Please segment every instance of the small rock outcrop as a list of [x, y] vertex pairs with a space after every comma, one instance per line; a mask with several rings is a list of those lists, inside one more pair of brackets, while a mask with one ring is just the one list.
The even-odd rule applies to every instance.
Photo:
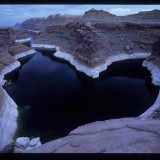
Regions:
[[85, 12], [84, 16], [82, 17], [85, 19], [90, 19], [90, 20], [99, 18], [102, 19], [115, 16], [115, 15], [103, 10], [97, 10], [93, 8], [90, 10]]
[[37, 147], [41, 146], [41, 142], [39, 137], [30, 139], [31, 138], [25, 137], [19, 137], [18, 139], [17, 137], [15, 144], [14, 153], [23, 153], [28, 150], [30, 150]]

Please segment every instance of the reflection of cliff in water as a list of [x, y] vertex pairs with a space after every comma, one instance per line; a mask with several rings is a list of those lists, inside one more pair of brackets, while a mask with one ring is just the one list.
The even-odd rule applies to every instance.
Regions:
[[[140, 79], [145, 81], [145, 84], [152, 98], [156, 98], [157, 96], [157, 86], [154, 86], [151, 82], [152, 80], [150, 72], [146, 68], [142, 66], [142, 63], [144, 59], [139, 59], [141, 60], [135, 59], [137, 60], [124, 60], [119, 62], [115, 62], [113, 63], [109, 66], [108, 67], [106, 71], [101, 72], [99, 78], [94, 79], [85, 75], [84, 73], [77, 71], [76, 72], [77, 75], [82, 84], [82, 86], [86, 92], [92, 94], [95, 89], [95, 85], [98, 83], [107, 79], [119, 77], [126, 77], [128, 78], [140, 80]], [[138, 88], [137, 89], [138, 91]]]

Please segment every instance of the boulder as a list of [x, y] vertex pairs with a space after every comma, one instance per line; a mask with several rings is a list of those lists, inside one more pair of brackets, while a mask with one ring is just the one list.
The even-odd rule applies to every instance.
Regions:
[[31, 140], [27, 137], [19, 137], [21, 138], [17, 138], [15, 143], [15, 147], [18, 148], [25, 150], [28, 146], [30, 141]]
[[28, 150], [41, 146], [41, 142], [39, 137], [30, 139], [31, 138], [25, 137], [20, 137], [16, 139], [14, 152], [17, 153], [22, 153]]

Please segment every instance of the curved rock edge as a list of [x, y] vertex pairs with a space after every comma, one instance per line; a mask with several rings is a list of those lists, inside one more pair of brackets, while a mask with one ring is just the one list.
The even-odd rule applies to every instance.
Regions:
[[[33, 44], [32, 47], [36, 49], [53, 50], [58, 50], [52, 55], [55, 56], [55, 57], [63, 59], [67, 61], [72, 65], [79, 71], [80, 71], [93, 78], [98, 78], [100, 73], [101, 72], [106, 70], [108, 66], [115, 62], [123, 60], [132, 59], [139, 59], [143, 58], [143, 59], [148, 57], [152, 54], [151, 53], [141, 52], [136, 52], [132, 54], [128, 54], [122, 53], [122, 54], [109, 57], [108, 58], [105, 63], [96, 67], [92, 68], [90, 68], [84, 65], [77, 62], [71, 54], [64, 52], [61, 51], [59, 46], [48, 44]], [[150, 106], [148, 110], [147, 110], [139, 116], [140, 118], [145, 119], [149, 117], [159, 108], [160, 108], [160, 90], [156, 100], [152, 106]], [[152, 82], [155, 86], [156, 85], [160, 86], [160, 73], [159, 76], [159, 81], [157, 81], [157, 78], [156, 78], [158, 74], [157, 73], [155, 77], [155, 70], [159, 70], [159, 74], [160, 72], [160, 68], [159, 68], [155, 65], [152, 64], [152, 66], [145, 61], [144, 61], [142, 65], [143, 66], [148, 68], [148, 70], [150, 70], [152, 75]], [[152, 70], [149, 68], [154, 68], [154, 70]]]
[[143, 120], [139, 117], [129, 117], [131, 118], [110, 119], [112, 120], [99, 121], [93, 122], [79, 127], [70, 132], [69, 135], [46, 143], [38, 147], [31, 150], [25, 151], [25, 153], [152, 153], [159, 153], [160, 151], [159, 145], [160, 145], [159, 141], [160, 131], [160, 123], [159, 125], [160, 120], [151, 119]]
[[0, 121], [0, 130], [1, 134], [0, 145], [0, 150], [5, 146], [11, 143], [13, 140], [17, 127], [17, 122], [18, 114], [17, 105], [13, 100], [7, 93], [3, 87], [2, 87], [5, 82], [4, 77], [6, 74], [20, 67], [20, 62], [17, 60], [19, 60], [23, 57], [24, 58], [28, 56], [33, 55], [35, 52], [35, 50], [31, 49], [31, 50], [24, 52], [18, 53], [18, 54], [14, 56], [15, 61], [11, 64], [7, 66], [1, 71], [0, 80], [0, 88], [3, 94], [4, 94], [3, 101], [2, 103], [1, 101], [1, 107], [0, 114], [2, 115]]
[[99, 73], [106, 70], [108, 66], [112, 64], [114, 62], [124, 60], [131, 59], [135, 59], [146, 58], [151, 55], [150, 54], [150, 53], [141, 52], [137, 52], [132, 54], [121, 53], [120, 55], [116, 55], [114, 56], [108, 57], [105, 63], [100, 65], [93, 68], [90, 68], [82, 64], [81, 64], [77, 61], [74, 58], [71, 54], [64, 52], [61, 51], [59, 46], [48, 44], [34, 44], [31, 46], [35, 49], [53, 50], [58, 50], [52, 55], [58, 58], [60, 58], [65, 60], [69, 62], [79, 71], [80, 71], [93, 78], [97, 78], [99, 77]]
[[[68, 53], [63, 53], [65, 52], [60, 51], [60, 47], [56, 46], [57, 45], [39, 44], [33, 44], [32, 47], [36, 49], [48, 49], [50, 50], [55, 49], [58, 51], [53, 55], [59, 58], [62, 58], [68, 61], [73, 65], [75, 66], [77, 70], [81, 71], [94, 78], [98, 78], [96, 77], [99, 76], [99, 73], [107, 69], [108, 66], [114, 62], [122, 60], [131, 59], [147, 58], [150, 54], [151, 53], [145, 53], [139, 52], [131, 54], [133, 55], [123, 54], [117, 56], [111, 57], [110, 57], [109, 61], [106, 62], [105, 65], [101, 65], [92, 69], [80, 64], [74, 60], [73, 56]], [[5, 82], [4, 77], [4, 75], [12, 71], [20, 66], [20, 62], [16, 61], [10, 65], [5, 67], [5, 69], [1, 72], [3, 72], [2, 76], [0, 78], [1, 89], [2, 89], [5, 95], [5, 99], [3, 102], [2, 109], [3, 107], [3, 112], [6, 114], [8, 114], [9, 109], [10, 111], [9, 116], [7, 116], [11, 118], [6, 122], [4, 124], [4, 118], [3, 118], [0, 128], [2, 128], [2, 126], [5, 126], [5, 130], [4, 129], [2, 136], [5, 138], [1, 139], [4, 141], [0, 143], [1, 144], [0, 148], [2, 148], [13, 140], [13, 137], [15, 133], [17, 126], [17, 122], [16, 122], [18, 115], [17, 109], [17, 105], [15, 103], [2, 87], [2, 86]], [[34, 54], [35, 52], [34, 50], [30, 50], [30, 51], [20, 53], [15, 56], [15, 58], [16, 60], [23, 57], [27, 56], [31, 54]], [[11, 136], [10, 137], [6, 134], [5, 136], [4, 132], [8, 133], [7, 128], [8, 128], [9, 131]], [[6, 127], [8, 124], [13, 127], [12, 131], [12, 135], [11, 133], [11, 129], [9, 128], [11, 127]], [[9, 101], [11, 101], [10, 103], [14, 106], [11, 106], [8, 104], [5, 103]], [[86, 72], [87, 69], [87, 71], [91, 70], [91, 72]], [[7, 140], [3, 140], [6, 138], [7, 136]], [[160, 96], [158, 95], [159, 99], [158, 97], [159, 100]], [[4, 117], [6, 116], [7, 115], [3, 116]], [[144, 116], [139, 116], [142, 117]]]
[[[155, 65], [150, 61], [145, 60], [142, 64], [142, 66], [147, 67], [148, 70], [150, 71], [152, 79], [152, 83], [157, 86], [160, 86], [160, 68], [156, 65]], [[160, 109], [160, 90], [159, 93], [155, 102], [149, 109], [139, 116], [142, 118], [145, 119], [151, 117], [152, 114], [158, 109]]]

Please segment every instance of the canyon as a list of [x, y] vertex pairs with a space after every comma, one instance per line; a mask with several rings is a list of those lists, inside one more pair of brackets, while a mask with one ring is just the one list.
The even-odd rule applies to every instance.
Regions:
[[[13, 141], [15, 132], [17, 127], [17, 116], [18, 118], [17, 106], [15, 103], [2, 87], [5, 82], [4, 77], [5, 75], [19, 67], [20, 67], [20, 60], [24, 59], [31, 56], [35, 53], [35, 49], [40, 51], [68, 61], [78, 70], [93, 78], [99, 77], [99, 73], [107, 69], [107, 68], [113, 62], [128, 59], [133, 59], [146, 58], [142, 65], [146, 67], [151, 71], [153, 85], [160, 86], [160, 20], [160, 11], [156, 10], [145, 12], [141, 12], [135, 15], [123, 16], [117, 16], [102, 10], [91, 9], [82, 16], [59, 15], [51, 15], [46, 18], [33, 18], [16, 25], [12, 28], [0, 28], [0, 103], [0, 132], [1, 136], [0, 143], [0, 149], [9, 144]], [[160, 133], [160, 127], [159, 123], [160, 119], [160, 94], [158, 94], [156, 101], [149, 109], [138, 117], [131, 117], [93, 122], [80, 127], [70, 132], [68, 136], [44, 144], [39, 147], [26, 151], [28, 153], [118, 153], [143, 153], [160, 153], [160, 146], [159, 139]], [[37, 36], [32, 45], [32, 49], [22, 44], [31, 41], [29, 34], [30, 31], [38, 31]]]

